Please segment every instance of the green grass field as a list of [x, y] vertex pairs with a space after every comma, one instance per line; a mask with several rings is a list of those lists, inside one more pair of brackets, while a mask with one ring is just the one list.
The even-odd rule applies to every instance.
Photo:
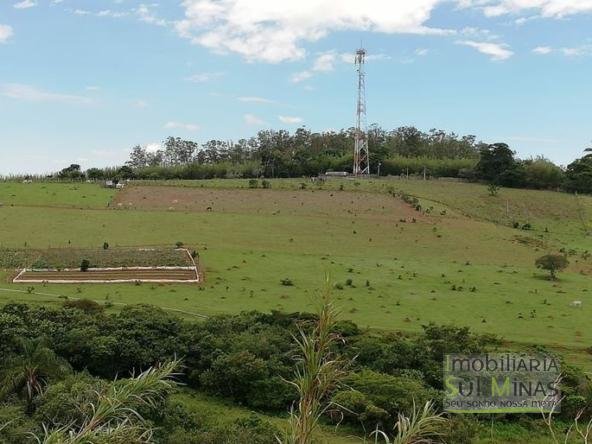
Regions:
[[[439, 181], [397, 180], [352, 181], [332, 180], [319, 187], [300, 179], [272, 180], [272, 190], [249, 190], [246, 180], [151, 183], [148, 191], [134, 186], [116, 194], [92, 184], [0, 183], [0, 246], [15, 248], [98, 248], [106, 241], [113, 246], [173, 246], [178, 240], [198, 249], [206, 280], [202, 287], [187, 285], [38, 285], [33, 289], [9, 283], [14, 270], [0, 271], [0, 303], [15, 301], [45, 304], [60, 303], [60, 296], [84, 297], [115, 304], [150, 303], [178, 311], [188, 316], [239, 312], [245, 310], [311, 311], [326, 273], [336, 284], [335, 296], [345, 317], [367, 327], [415, 332], [428, 322], [466, 325], [480, 332], [490, 332], [516, 343], [546, 345], [564, 350], [576, 362], [589, 368], [591, 355], [584, 351], [592, 344], [590, 286], [591, 261], [584, 252], [592, 249], [592, 237], [585, 235], [592, 211], [592, 198], [549, 192], [502, 189], [497, 197], [489, 196], [484, 185]], [[570, 268], [554, 283], [533, 266], [537, 256], [563, 248], [572, 251]], [[397, 189], [418, 197], [424, 208], [434, 207], [429, 215], [420, 213], [387, 192]], [[511, 228], [513, 221], [532, 224], [532, 231]], [[569, 306], [573, 300], [584, 301], [580, 310]], [[283, 278], [291, 279], [293, 287], [280, 284]], [[175, 186], [184, 187], [177, 198]]]

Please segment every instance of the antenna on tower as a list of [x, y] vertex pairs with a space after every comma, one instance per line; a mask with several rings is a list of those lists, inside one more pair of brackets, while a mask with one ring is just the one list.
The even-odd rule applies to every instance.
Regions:
[[355, 135], [353, 175], [357, 176], [370, 174], [368, 142], [367, 135], [366, 100], [365, 91], [365, 66], [366, 50], [362, 48], [356, 50], [355, 63], [358, 74], [358, 91]]

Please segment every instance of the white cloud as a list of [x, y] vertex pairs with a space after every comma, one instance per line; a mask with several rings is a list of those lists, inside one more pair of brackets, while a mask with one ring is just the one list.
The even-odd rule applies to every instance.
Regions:
[[243, 117], [244, 122], [248, 125], [259, 126], [267, 124], [264, 120], [255, 115], [251, 114], [245, 114]]
[[575, 47], [565, 47], [560, 50], [565, 56], [572, 57], [578, 57], [592, 55], [592, 44], [586, 44]]
[[553, 53], [558, 53], [562, 54], [567, 57], [578, 57], [592, 55], [592, 44], [582, 44], [582, 45], [571, 47], [554, 48], [549, 46], [540, 46], [533, 49], [532, 52], [539, 55], [547, 55]]
[[[339, 53], [333, 50], [334, 51], [328, 51], [317, 54], [310, 69], [309, 69], [295, 73], [291, 76], [291, 81], [294, 83], [300, 83], [311, 78], [318, 73], [324, 73], [333, 71], [338, 63], [354, 64], [355, 53]], [[380, 54], [369, 54], [366, 58], [367, 61], [391, 59], [390, 57], [384, 54], [378, 53]]]
[[19, 9], [26, 9], [31, 8], [37, 6], [37, 2], [33, 0], [23, 0], [19, 2], [18, 2], [13, 5], [14, 8]]
[[96, 16], [101, 17], [121, 18], [130, 15], [126, 12], [119, 11], [115, 11], [108, 9], [104, 9], [106, 10], [101, 10], [96, 13]]
[[200, 129], [200, 126], [195, 124], [189, 123], [185, 123], [173, 121], [170, 121], [165, 124], [164, 128], [167, 129], [179, 129], [192, 132], [196, 131]]
[[88, 91], [99, 91], [101, 88], [99, 86], [94, 85], [90, 85], [85, 87], [85, 89]]
[[142, 22], [158, 26], [167, 26], [168, 22], [164, 19], [160, 18], [154, 13], [153, 8], [158, 4], [141, 4], [136, 8], [135, 12], [138, 17]]
[[220, 72], [202, 72], [204, 73], [200, 73], [194, 74], [186, 78], [185, 80], [195, 83], [205, 83], [218, 78], [222, 77], [224, 74]]
[[415, 55], [420, 56], [426, 56], [429, 52], [429, 50], [425, 48], [419, 48], [415, 50]]
[[14, 34], [12, 26], [0, 24], [0, 44], [7, 42]]
[[461, 5], [464, 7], [474, 7], [481, 8], [486, 16], [493, 17], [509, 14], [529, 13], [534, 12], [544, 17], [551, 18], [560, 18], [581, 13], [587, 13], [592, 12], [592, 0], [462, 0]]
[[553, 53], [553, 48], [546, 46], [538, 46], [533, 49], [532, 52], [539, 55], [546, 55], [551, 53], [552, 51]]
[[313, 76], [313, 73], [309, 71], [302, 71], [296, 73], [291, 76], [291, 81], [294, 83], [299, 83], [309, 79]]
[[474, 48], [481, 53], [490, 56], [491, 60], [499, 61], [508, 59], [515, 54], [509, 49], [508, 45], [499, 43], [487, 42], [481, 42], [466, 40], [462, 41], [458, 41], [457, 44], [458, 44]]
[[20, 84], [4, 84], [0, 86], [0, 95], [14, 99], [32, 102], [49, 102], [80, 105], [85, 105], [93, 103], [93, 100], [87, 97], [78, 95], [67, 94], [44, 91], [30, 85]]
[[186, 18], [176, 23], [177, 32], [194, 43], [222, 53], [234, 52], [249, 60], [256, 60], [274, 63], [290, 60], [302, 59], [306, 54], [301, 44], [318, 40], [333, 32], [349, 30], [388, 33], [443, 34], [449, 31], [426, 26], [434, 6], [446, 0], [400, 0], [396, 1], [374, 0], [300, 0], [182, 0]]
[[242, 96], [237, 98], [238, 101], [250, 103], [268, 104], [272, 104], [277, 103], [273, 100], [267, 99], [262, 97], [252, 96]]
[[333, 71], [334, 69], [337, 58], [337, 55], [333, 52], [327, 52], [329, 53], [324, 53], [318, 56], [314, 62], [312, 70], [318, 72], [322, 72]]
[[278, 116], [278, 118], [282, 123], [287, 124], [291, 124], [291, 125], [295, 124], [299, 124], [303, 122], [303, 120], [301, 117], [289, 116], [283, 116], [282, 115]]

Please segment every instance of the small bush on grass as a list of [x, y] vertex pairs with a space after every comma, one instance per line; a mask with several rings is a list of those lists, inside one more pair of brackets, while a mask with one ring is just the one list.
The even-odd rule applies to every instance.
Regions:
[[80, 271], [83, 272], [87, 272], [90, 267], [90, 263], [89, 260], [85, 259], [83, 259], [80, 266]]
[[68, 300], [63, 303], [64, 308], [70, 308], [80, 310], [88, 314], [97, 314], [103, 312], [103, 306], [92, 300], [88, 299], [81, 299], [77, 300]]
[[549, 254], [538, 258], [535, 262], [536, 267], [545, 270], [549, 272], [550, 276], [550, 280], [557, 280], [557, 273], [564, 270], [569, 265], [569, 261], [564, 255], [558, 254]]
[[488, 192], [490, 196], [494, 197], [498, 195], [500, 187], [494, 183], [492, 183], [488, 185]]
[[293, 286], [294, 284], [292, 280], [288, 278], [283, 278], [285, 279], [281, 279], [281, 285], [286, 286]]

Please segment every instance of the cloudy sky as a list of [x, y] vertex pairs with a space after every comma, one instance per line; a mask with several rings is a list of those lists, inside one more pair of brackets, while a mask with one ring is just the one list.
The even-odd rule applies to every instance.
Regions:
[[122, 163], [133, 144], [155, 146], [169, 134], [200, 141], [212, 138], [236, 140], [266, 128], [294, 129], [302, 125], [316, 131], [349, 127], [354, 122], [355, 78], [352, 53], [362, 42], [368, 51], [368, 120], [389, 128], [412, 124], [424, 130], [438, 128], [463, 134], [474, 134], [488, 142], [506, 141], [523, 157], [541, 154], [564, 165], [579, 155], [592, 137], [592, 0], [168, 0], [158, 3], [133, 0], [0, 0], [0, 174], [25, 171], [50, 172], [74, 161], [88, 167]]

